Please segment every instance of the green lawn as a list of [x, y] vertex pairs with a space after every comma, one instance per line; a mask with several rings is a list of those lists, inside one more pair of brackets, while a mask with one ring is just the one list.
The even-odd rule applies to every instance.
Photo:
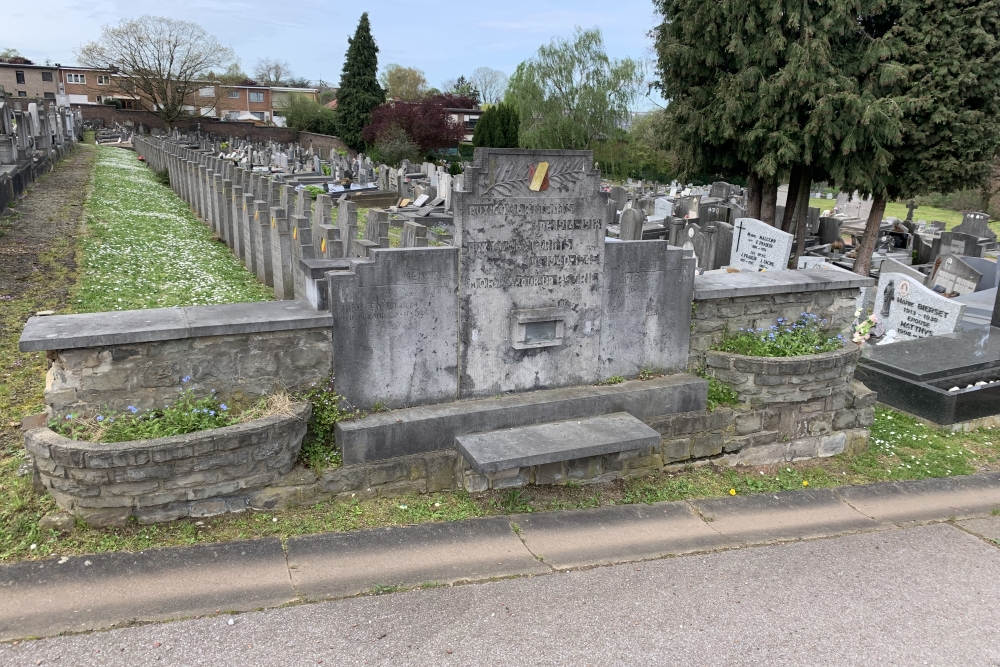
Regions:
[[877, 408], [870, 449], [858, 456], [840, 456], [775, 466], [747, 466], [736, 468], [701, 466], [629, 480], [599, 484], [525, 488], [472, 494], [459, 491], [391, 498], [338, 500], [277, 512], [249, 512], [145, 526], [134, 524], [121, 528], [93, 529], [79, 527], [71, 534], [43, 533], [37, 529], [38, 506], [51, 507], [51, 500], [0, 498], [0, 504], [16, 504], [5, 516], [6, 528], [0, 529], [0, 562], [63, 555], [114, 551], [135, 551], [157, 546], [181, 545], [263, 537], [287, 538], [296, 535], [464, 519], [474, 517], [623, 504], [632, 504], [782, 491], [804, 488], [825, 488], [882, 481], [945, 477], [1000, 469], [1000, 430], [984, 429], [970, 433], [952, 434], [925, 425], [912, 418], [887, 409]]
[[70, 303], [76, 312], [93, 312], [261, 301], [274, 299], [273, 291], [258, 282], [256, 276], [247, 271], [226, 245], [214, 237], [212, 233], [170, 189], [157, 181], [154, 173], [136, 158], [135, 153], [114, 147], [99, 147], [92, 193], [85, 206], [86, 230], [81, 240], [82, 258], [79, 284]]
[[[955, 211], [925, 206], [921, 206], [914, 211], [914, 220], [937, 221], [946, 222], [946, 228], [950, 229], [962, 222], [963, 213]], [[906, 204], [902, 202], [893, 202], [886, 205], [885, 217], [895, 217], [905, 221], [908, 212]], [[833, 209], [836, 200], [821, 199], [811, 198], [809, 206], [818, 208], [822, 211]], [[1000, 232], [1000, 220], [994, 230]]]

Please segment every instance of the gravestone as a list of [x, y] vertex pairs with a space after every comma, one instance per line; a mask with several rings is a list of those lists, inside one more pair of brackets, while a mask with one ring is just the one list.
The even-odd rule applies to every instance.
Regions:
[[672, 217], [674, 206], [673, 202], [664, 197], [654, 199], [654, 204], [653, 215], [668, 218]]
[[681, 197], [675, 200], [673, 208], [673, 217], [688, 218], [697, 218], [701, 201], [701, 195]]
[[953, 255], [962, 255], [976, 257], [981, 257], [983, 252], [983, 247], [979, 244], [980, 238], [974, 235], [953, 231], [941, 232], [938, 255], [952, 254]]
[[920, 208], [915, 201], [912, 199], [907, 202], [907, 212], [906, 221], [913, 221], [913, 213], [915, 209]]
[[404, 221], [400, 241], [400, 248], [427, 247], [427, 227], [421, 224], [411, 221]]
[[818, 236], [820, 245], [828, 245], [841, 238], [841, 228], [842, 220], [834, 217], [819, 217]]
[[885, 331], [885, 336], [898, 341], [953, 333], [961, 320], [964, 309], [963, 305], [941, 296], [910, 277], [895, 273], [883, 273], [879, 278], [874, 304], [874, 313]]
[[622, 186], [613, 186], [610, 190], [608, 198], [616, 203], [616, 210], [620, 211], [623, 210], [627, 201], [627, 191]]
[[623, 241], [633, 241], [642, 239], [642, 233], [645, 216], [639, 209], [628, 208], [621, 212], [619, 239]]
[[941, 255], [935, 261], [934, 268], [926, 283], [929, 288], [936, 292], [949, 296], [963, 295], [975, 292], [982, 278], [982, 274], [964, 262], [960, 257], [952, 255]]
[[392, 407], [415, 406], [458, 399], [458, 346], [458, 252], [457, 248], [407, 248], [375, 251], [371, 260], [352, 260], [350, 271], [328, 271], [329, 301], [334, 318], [333, 331], [336, 390], [352, 405], [368, 408], [376, 404]]
[[796, 269], [805, 270], [817, 268], [827, 263], [825, 257], [804, 255], [799, 257], [798, 256]]
[[455, 194], [456, 245], [461, 249], [462, 296], [461, 396], [493, 396], [500, 392], [590, 383], [597, 379], [602, 303], [601, 280], [605, 243], [606, 198], [599, 192], [599, 178], [590, 152], [476, 148], [473, 166], [466, 171], [464, 191]]
[[782, 270], [787, 268], [794, 238], [791, 234], [784, 232], [761, 221], [751, 218], [741, 218], [736, 221], [733, 231], [733, 239], [729, 261], [729, 266], [743, 270], [755, 271], [768, 270]]
[[956, 232], [961, 232], [975, 236], [980, 239], [988, 239], [996, 242], [997, 236], [988, 226], [990, 216], [984, 213], [970, 212], [964, 214], [962, 222], [951, 231]]

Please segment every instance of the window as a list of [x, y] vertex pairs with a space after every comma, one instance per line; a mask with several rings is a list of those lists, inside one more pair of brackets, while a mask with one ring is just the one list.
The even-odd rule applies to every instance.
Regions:
[[86, 84], [86, 78], [85, 74], [81, 74], [67, 73], [67, 83]]
[[19, 85], [25, 85], [25, 76], [23, 71], [15, 71], [16, 79], [16, 83]]
[[199, 89], [199, 97], [212, 97], [215, 95], [215, 91], [214, 87], [204, 87]]
[[249, 102], [264, 102], [264, 92], [257, 92], [251, 91], [247, 94], [249, 94]]
[[259, 120], [263, 121], [265, 118], [265, 116], [264, 112], [251, 112], [251, 114]]
[[234, 99], [238, 99], [240, 98], [240, 94], [239, 90], [230, 90], [228, 93], [228, 97]]
[[27, 97], [27, 95], [26, 91], [18, 91], [18, 96], [21, 97]]
[[45, 82], [52, 82], [53, 80], [53, 76], [52, 72], [43, 72], [41, 73], [42, 81]]
[[55, 93], [49, 92], [44, 92], [44, 98], [47, 99], [54, 100], [55, 98]]
[[240, 116], [240, 112], [238, 111], [228, 111], [228, 116], [230, 120], [238, 120]]
[[110, 85], [110, 75], [97, 75], [97, 85]]
[[122, 105], [122, 109], [131, 110], [136, 110], [137, 106], [135, 100], [125, 99], [121, 100]]

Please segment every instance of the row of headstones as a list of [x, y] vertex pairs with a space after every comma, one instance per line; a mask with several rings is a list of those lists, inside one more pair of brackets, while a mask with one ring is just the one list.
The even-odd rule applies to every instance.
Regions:
[[82, 128], [82, 116], [80, 111], [73, 111], [66, 107], [59, 106], [53, 101], [41, 99], [29, 101], [5, 96], [0, 86], [0, 164], [15, 164], [30, 157], [33, 151], [61, 151], [77, 140]]
[[[359, 238], [357, 205], [342, 195], [336, 203], [328, 194], [319, 194], [313, 206], [311, 193], [303, 188], [297, 189], [259, 172], [251, 172], [216, 156], [208, 150], [174, 141], [146, 137], [137, 139], [136, 149], [154, 169], [168, 171], [172, 188], [234, 253], [260, 281], [273, 289], [278, 299], [306, 299], [312, 286], [310, 280], [310, 260], [368, 257], [371, 248], [389, 248], [389, 213], [378, 209], [369, 210], [363, 237]], [[414, 238], [421, 236], [418, 230], [412, 231]], [[336, 221], [332, 216], [337, 206]]]

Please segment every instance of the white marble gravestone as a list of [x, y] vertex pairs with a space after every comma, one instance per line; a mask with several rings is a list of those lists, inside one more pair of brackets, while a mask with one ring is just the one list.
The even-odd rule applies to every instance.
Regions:
[[962, 319], [964, 305], [941, 296], [909, 276], [897, 273], [881, 273], [877, 288], [873, 311], [885, 330], [885, 335], [898, 341], [953, 333]]
[[751, 218], [738, 218], [734, 226], [729, 265], [740, 270], [757, 271], [786, 269], [791, 252], [793, 236], [761, 221]]

